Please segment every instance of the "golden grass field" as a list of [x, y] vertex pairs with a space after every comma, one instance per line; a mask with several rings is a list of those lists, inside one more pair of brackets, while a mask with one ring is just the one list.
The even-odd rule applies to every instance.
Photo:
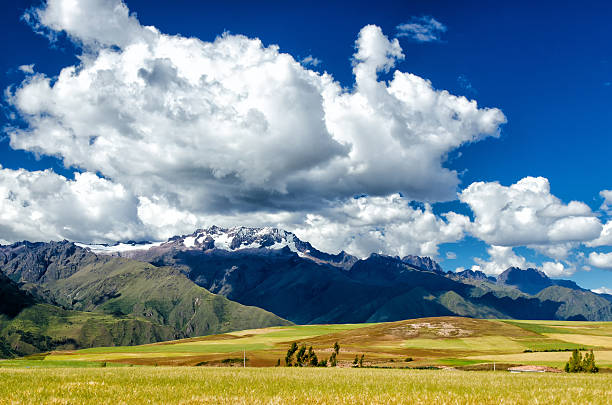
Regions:
[[[439, 317], [376, 324], [306, 325], [259, 329], [131, 347], [106, 347], [40, 354], [29, 358], [0, 361], [0, 403], [22, 404], [39, 403], [257, 403], [497, 403], [612, 403], [612, 322], [519, 321], [515, 320], [483, 320], [455, 317]], [[597, 374], [533, 373], [513, 374], [503, 370], [513, 365], [545, 365], [562, 369], [570, 354], [573, 348], [592, 349], [601, 372]], [[291, 342], [312, 346], [320, 359], [329, 357], [335, 341], [340, 343], [339, 368], [302, 368], [272, 367], [284, 356]], [[351, 368], [355, 355], [365, 355], [364, 368]], [[247, 368], [242, 368], [243, 352], [247, 358]], [[418, 369], [435, 366], [439, 369]]]
[[150, 403], [155, 404], [285, 404], [290, 403], [327, 404], [382, 404], [405, 403], [438, 404], [526, 404], [530, 403], [551, 404], [607, 404], [612, 396], [612, 380], [608, 374], [595, 375], [543, 374], [513, 374], [505, 372], [469, 372], [453, 370], [396, 370], [333, 368], [228, 368], [149, 367], [41, 369], [0, 369], [0, 404], [79, 404], [83, 403], [116, 404]]

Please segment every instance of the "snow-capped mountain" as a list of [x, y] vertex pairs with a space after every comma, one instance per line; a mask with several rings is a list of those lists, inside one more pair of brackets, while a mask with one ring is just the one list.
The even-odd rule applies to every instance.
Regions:
[[137, 243], [132, 241], [110, 245], [98, 245], [76, 244], [81, 247], [88, 248], [94, 253], [99, 254], [136, 258], [142, 256], [145, 252], [158, 253], [166, 251], [201, 251], [218, 250], [232, 252], [247, 250], [281, 250], [286, 249], [297, 254], [298, 256], [344, 268], [349, 267], [359, 259], [344, 252], [337, 254], [329, 254], [315, 249], [310, 243], [301, 241], [295, 234], [281, 229], [270, 227], [257, 228], [251, 227], [239, 227], [223, 228], [214, 225], [206, 229], [198, 229], [192, 234], [173, 236], [165, 242], [149, 242]]
[[229, 251], [234, 251], [244, 249], [258, 249], [262, 248], [275, 249], [282, 249], [286, 247], [292, 251], [298, 253], [309, 253], [309, 248], [292, 233], [280, 229], [268, 227], [260, 228], [239, 227], [223, 228], [215, 226], [209, 228], [196, 230], [193, 234], [174, 237], [167, 242], [179, 246], [181, 245], [189, 249], [196, 248], [205, 250], [214, 248]]

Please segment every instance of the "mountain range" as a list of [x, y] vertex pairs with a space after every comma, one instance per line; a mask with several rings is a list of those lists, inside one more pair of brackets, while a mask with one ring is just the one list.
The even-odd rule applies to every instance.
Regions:
[[320, 251], [291, 233], [273, 228], [222, 228], [214, 226], [187, 235], [175, 236], [164, 242], [127, 242], [110, 245], [89, 245], [65, 241], [44, 243], [21, 242], [0, 247], [0, 348], [4, 354], [25, 354], [54, 349], [137, 344], [244, 329], [288, 324], [381, 322], [420, 317], [452, 315], [483, 318], [555, 319], [604, 321], [612, 319], [612, 296], [596, 294], [581, 288], [572, 281], [552, 279], [537, 269], [509, 268], [496, 278], [478, 271], [446, 272], [431, 258], [418, 256], [394, 257], [377, 254], [362, 259], [343, 252], [331, 254]]

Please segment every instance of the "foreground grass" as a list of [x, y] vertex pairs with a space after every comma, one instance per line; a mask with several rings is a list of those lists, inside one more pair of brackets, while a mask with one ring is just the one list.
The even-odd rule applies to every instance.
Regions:
[[574, 403], [577, 398], [580, 403], [605, 404], [612, 396], [612, 377], [605, 375], [514, 374], [504, 372], [468, 372], [437, 370], [315, 369], [299, 368], [272, 368], [260, 369], [140, 367], [107, 369], [0, 369], [0, 403], [22, 404], [41, 403], [63, 404], [98, 403], [162, 403], [166, 404], [217, 403], [348, 403], [393, 403], [481, 404]]

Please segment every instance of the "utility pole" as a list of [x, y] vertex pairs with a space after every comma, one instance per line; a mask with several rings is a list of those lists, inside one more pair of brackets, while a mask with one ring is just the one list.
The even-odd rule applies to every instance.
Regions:
[[496, 371], [496, 365], [494, 361], [493, 366], [493, 371]]
[[244, 348], [243, 351], [243, 368], [246, 368], [246, 352]]

